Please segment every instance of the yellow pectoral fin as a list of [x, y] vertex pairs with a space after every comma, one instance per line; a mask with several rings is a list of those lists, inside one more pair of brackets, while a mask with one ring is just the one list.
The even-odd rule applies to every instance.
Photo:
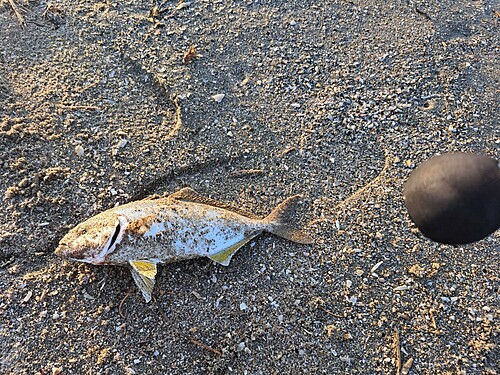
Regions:
[[155, 277], [157, 273], [157, 268], [156, 263], [148, 260], [130, 260], [129, 263], [131, 266], [131, 273], [135, 282], [139, 288], [145, 298], [146, 302], [151, 302], [151, 297], [152, 291], [155, 284]]
[[225, 266], [228, 266], [232, 257], [236, 252], [236, 251], [247, 243], [253, 238], [256, 236], [252, 236], [248, 238], [244, 238], [244, 239], [217, 253], [210, 255], [209, 258], [218, 263]]

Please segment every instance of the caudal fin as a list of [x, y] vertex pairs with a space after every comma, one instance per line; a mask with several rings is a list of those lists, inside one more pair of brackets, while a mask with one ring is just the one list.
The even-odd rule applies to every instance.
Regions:
[[267, 231], [280, 237], [282, 237], [291, 241], [303, 244], [310, 244], [314, 242], [311, 237], [300, 229], [293, 225], [292, 220], [296, 205], [300, 199], [300, 195], [296, 195], [290, 197], [277, 206], [263, 221], [268, 225]]

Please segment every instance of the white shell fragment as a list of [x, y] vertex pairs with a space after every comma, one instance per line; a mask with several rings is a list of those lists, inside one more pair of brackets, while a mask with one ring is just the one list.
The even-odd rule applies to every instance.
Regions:
[[381, 261], [377, 263], [372, 267], [371, 272], [372, 273], [373, 273], [382, 265], [383, 261]]
[[23, 298], [21, 302], [24, 303], [28, 302], [32, 296], [33, 294], [34, 293], [30, 290], [31, 291], [28, 291], [27, 295]]
[[117, 145], [117, 148], [122, 148], [126, 146], [128, 142], [128, 140], [126, 139], [120, 139], [120, 140]]
[[74, 150], [75, 154], [80, 157], [84, 156], [84, 150], [83, 146], [79, 145], [77, 145]]
[[213, 99], [218, 103], [220, 103], [223, 99], [225, 96], [225, 94], [217, 94], [210, 97]]
[[128, 140], [123, 138], [119, 140], [115, 147], [112, 151], [112, 155], [115, 156], [117, 155], [120, 149], [125, 147], [128, 144]]
[[409, 286], [405, 285], [401, 285], [401, 286], [396, 287], [395, 286], [394, 291], [404, 291], [410, 289]]
[[346, 296], [346, 301], [349, 302], [353, 305], [355, 305], [357, 302], [357, 298], [356, 296], [352, 296], [350, 297]]

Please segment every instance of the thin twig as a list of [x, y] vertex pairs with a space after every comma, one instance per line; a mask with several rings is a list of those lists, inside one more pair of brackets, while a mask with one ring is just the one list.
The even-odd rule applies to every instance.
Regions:
[[296, 150], [296, 147], [289, 147], [287, 148], [281, 152], [281, 156], [284, 156]]
[[431, 323], [432, 327], [437, 333], [438, 329], [435, 318], [434, 313], [435, 312], [431, 309], [430, 308], [429, 313], [431, 319]]
[[94, 81], [96, 82], [93, 82], [84, 87], [77, 90], [80, 93], [84, 92], [84, 91], [89, 89], [95, 86], [100, 82], [98, 81]]
[[414, 359], [413, 358], [409, 358], [402, 366], [401, 373], [401, 375], [408, 375], [409, 371], [413, 364]]
[[221, 356], [222, 354], [220, 351], [209, 346], [191, 337], [188, 337], [189, 341], [196, 345], [200, 347], [217, 355]]
[[314, 225], [318, 223], [327, 222], [335, 223], [336, 222], [332, 219], [326, 218], [322, 217], [324, 218], [320, 218], [314, 219], [308, 223], [308, 226], [310, 226]]
[[330, 315], [335, 317], [341, 319], [345, 318], [345, 316], [341, 316], [334, 313], [330, 311], [325, 308], [318, 306], [318, 310], [319, 309], [325, 312]]
[[417, 7], [415, 5], [415, 11], [419, 14], [423, 16], [425, 18], [430, 21], [432, 21], [431, 17], [425, 12], [421, 10]]
[[395, 359], [396, 371], [396, 375], [401, 375], [401, 353], [400, 342], [399, 331], [396, 327], [394, 335], [394, 347]]
[[119, 305], [119, 314], [122, 318], [126, 318], [126, 317], [122, 312], [122, 308], [125, 301], [130, 295], [131, 293], [130, 289], [122, 300]]
[[26, 26], [26, 22], [18, 7], [14, 1], [15, 0], [8, 0], [10, 5], [16, 16], [19, 22], [21, 27], [23, 28]]

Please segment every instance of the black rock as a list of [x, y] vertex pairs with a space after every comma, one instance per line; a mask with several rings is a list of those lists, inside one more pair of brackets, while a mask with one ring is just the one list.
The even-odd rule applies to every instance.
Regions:
[[465, 244], [480, 240], [492, 233], [500, 227], [500, 164], [490, 157], [467, 153], [452, 153], [434, 157], [426, 161], [414, 170], [405, 184], [404, 189], [405, 203], [411, 218], [423, 234], [430, 239], [437, 242], [449, 244]]

